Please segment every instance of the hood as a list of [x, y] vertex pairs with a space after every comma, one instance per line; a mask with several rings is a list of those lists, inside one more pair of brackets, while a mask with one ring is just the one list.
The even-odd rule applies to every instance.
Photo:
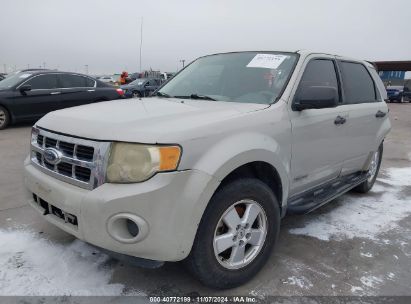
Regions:
[[263, 104], [240, 103], [191, 100], [169, 99], [153, 97], [141, 100], [137, 99], [117, 100], [70, 108], [49, 113], [38, 122], [37, 126], [53, 131], [85, 138], [100, 140], [137, 142], [150, 144], [159, 143], [176, 143], [189, 134], [195, 134], [194, 130], [202, 128], [211, 129], [212, 125], [251, 112], [269, 107], [269, 105]]

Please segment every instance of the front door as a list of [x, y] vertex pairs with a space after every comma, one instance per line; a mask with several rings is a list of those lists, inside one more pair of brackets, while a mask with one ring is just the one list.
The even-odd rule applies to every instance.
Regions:
[[[290, 109], [290, 113], [292, 128], [292, 147], [290, 193], [292, 195], [297, 194], [331, 180], [339, 176], [344, 159], [345, 134], [343, 122], [348, 113], [339, 106], [334, 108], [312, 109], [308, 109], [301, 111], [295, 111]], [[305, 69], [297, 89], [296, 95], [300, 87], [307, 86], [323, 86], [334, 87], [340, 92], [339, 84], [336, 71], [336, 64], [333, 57], [328, 57], [320, 58], [312, 57], [307, 59]]]
[[56, 74], [48, 74], [37, 75], [23, 83], [19, 86], [26, 85], [31, 85], [31, 91], [20, 92], [17, 88], [14, 98], [14, 102], [16, 111], [16, 116], [18, 116], [22, 119], [27, 119], [38, 118], [51, 111], [58, 109], [60, 101], [61, 90], [58, 87], [58, 83]]

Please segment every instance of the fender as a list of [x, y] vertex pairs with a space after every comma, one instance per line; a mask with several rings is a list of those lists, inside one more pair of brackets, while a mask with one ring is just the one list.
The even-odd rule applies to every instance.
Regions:
[[[285, 142], [281, 144], [268, 135], [254, 132], [246, 132], [236, 134], [232, 136], [224, 138], [208, 148], [193, 166], [193, 169], [201, 170], [221, 181], [233, 171], [241, 166], [251, 162], [260, 161], [265, 162], [273, 166], [277, 171], [282, 183], [282, 200], [281, 205], [284, 207], [287, 201], [289, 186], [289, 167], [291, 152], [291, 146]], [[286, 138], [282, 136], [278, 138]]]

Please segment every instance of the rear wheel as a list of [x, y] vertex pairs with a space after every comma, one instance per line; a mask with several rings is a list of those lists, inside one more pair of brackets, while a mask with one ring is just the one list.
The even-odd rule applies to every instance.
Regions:
[[204, 284], [213, 288], [224, 289], [238, 286], [252, 278], [265, 264], [277, 240], [280, 227], [280, 214], [278, 202], [271, 190], [267, 185], [256, 179], [249, 178], [236, 180], [220, 188], [210, 201], [199, 226], [192, 250], [186, 261], [189, 270]]
[[378, 175], [379, 170], [381, 163], [383, 151], [383, 144], [381, 144], [378, 150], [373, 154], [370, 165], [367, 175], [367, 180], [366, 180], [361, 184], [355, 188], [354, 187], [354, 191], [361, 193], [367, 193], [373, 186]]
[[0, 130], [7, 128], [10, 122], [10, 116], [8, 111], [2, 106], [0, 106]]

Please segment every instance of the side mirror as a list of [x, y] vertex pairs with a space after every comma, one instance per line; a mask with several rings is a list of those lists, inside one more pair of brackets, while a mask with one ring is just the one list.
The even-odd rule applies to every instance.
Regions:
[[301, 87], [294, 102], [293, 107], [294, 110], [301, 111], [307, 109], [313, 109], [332, 108], [338, 106], [338, 92], [335, 87], [323, 86], [308, 86], [306, 87]]
[[31, 85], [24, 85], [20, 87], [19, 90], [21, 93], [24, 93], [28, 91], [31, 91]]

